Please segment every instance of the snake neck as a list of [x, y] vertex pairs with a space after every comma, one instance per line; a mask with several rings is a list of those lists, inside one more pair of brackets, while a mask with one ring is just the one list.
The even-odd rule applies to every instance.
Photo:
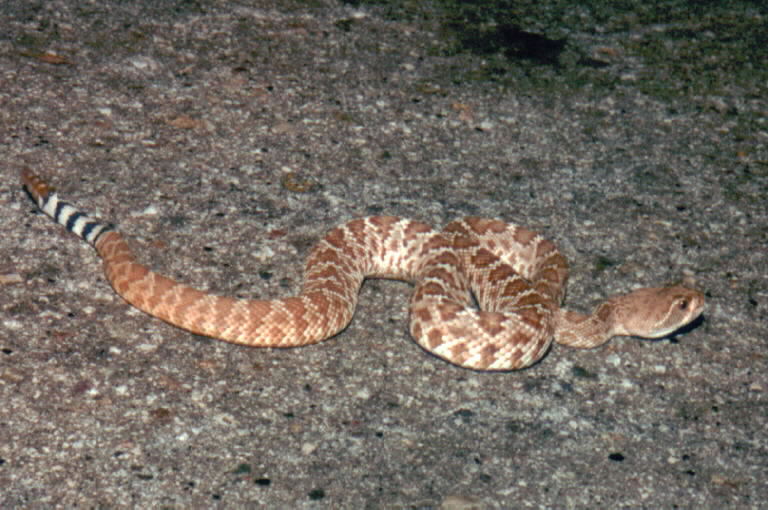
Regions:
[[591, 315], [583, 314], [563, 309], [559, 309], [555, 316], [556, 323], [554, 340], [559, 344], [577, 348], [592, 348], [602, 345], [616, 335], [613, 325], [613, 307], [608, 303], [603, 303], [597, 307]]

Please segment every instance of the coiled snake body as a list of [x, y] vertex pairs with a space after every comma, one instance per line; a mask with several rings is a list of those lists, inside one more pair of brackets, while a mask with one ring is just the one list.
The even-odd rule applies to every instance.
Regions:
[[296, 296], [271, 300], [250, 300], [212, 295], [169, 279], [140, 264], [119, 232], [62, 201], [45, 181], [27, 169], [21, 172], [23, 184], [42, 211], [96, 248], [104, 263], [106, 277], [116, 292], [131, 305], [153, 316], [191, 332], [249, 346], [288, 347], [312, 344], [337, 334], [351, 322], [361, 284], [366, 277], [395, 278], [416, 283], [410, 306], [410, 331], [414, 339], [428, 351], [456, 365], [479, 370], [510, 370], [528, 367], [544, 356], [552, 341], [578, 348], [593, 348], [620, 334], [659, 339], [697, 318], [704, 308], [704, 297], [700, 292], [679, 285], [641, 289], [606, 300], [589, 316], [561, 309], [568, 274], [567, 263], [553, 243], [526, 229], [497, 220], [469, 217], [449, 223], [441, 232], [412, 219], [383, 216], [356, 219], [333, 229], [312, 250], [306, 262], [302, 291]]

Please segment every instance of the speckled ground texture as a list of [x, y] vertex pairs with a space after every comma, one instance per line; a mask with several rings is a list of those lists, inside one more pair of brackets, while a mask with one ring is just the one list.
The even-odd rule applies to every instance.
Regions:
[[[0, 508], [399, 508], [432, 509], [561, 508], [765, 508], [768, 449], [767, 287], [768, 185], [765, 7], [747, 2], [689, 10], [685, 2], [657, 2], [657, 7], [607, 11], [597, 3], [494, 4], [484, 18], [450, 3], [221, 2], [105, 2], [5, 0], [0, 6], [0, 148], [2, 152], [0, 270]], [[249, 349], [191, 335], [129, 308], [107, 286], [94, 251], [40, 214], [20, 189], [17, 171], [27, 165], [58, 184], [61, 195], [131, 234], [143, 260], [165, 273], [213, 291], [248, 296], [278, 296], [297, 291], [306, 251], [323, 232], [346, 219], [383, 212], [442, 224], [462, 214], [500, 217], [539, 230], [558, 243], [573, 267], [567, 303], [586, 310], [608, 294], [685, 279], [706, 292], [705, 320], [678, 336], [660, 341], [621, 338], [590, 352], [556, 347], [536, 366], [516, 373], [481, 373], [460, 369], [424, 353], [407, 335], [408, 283], [367, 281], [355, 319], [341, 335], [315, 346], [291, 350]]]

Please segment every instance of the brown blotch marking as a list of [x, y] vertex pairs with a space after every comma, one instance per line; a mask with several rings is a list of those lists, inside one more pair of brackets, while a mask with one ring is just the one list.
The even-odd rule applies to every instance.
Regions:
[[511, 276], [515, 276], [517, 274], [512, 267], [506, 264], [501, 264], [491, 270], [488, 276], [488, 279], [495, 282], [498, 281], [503, 281]]
[[562, 275], [561, 268], [551, 267], [547, 267], [541, 269], [538, 273], [539, 279], [544, 280], [548, 282], [554, 283], [558, 283], [562, 280], [561, 275]]
[[[152, 273], [153, 278], [152, 287], [152, 294], [164, 294], [172, 289], [176, 288], [180, 285], [169, 278], [157, 273]], [[146, 267], [136, 264], [131, 267], [131, 279], [139, 279], [141, 274], [148, 274], [149, 272]], [[195, 294], [191, 297], [194, 299], [198, 299], [202, 293], [198, 291], [193, 293], [189, 292], [194, 289], [188, 288], [184, 295]]]
[[375, 216], [377, 217], [360, 218], [349, 221], [342, 227], [357, 236], [370, 230], [370, 226], [379, 229], [388, 229], [396, 218], [389, 216]]
[[429, 260], [429, 265], [436, 265], [441, 264], [453, 266], [457, 266], [461, 263], [456, 253], [449, 251], [444, 251], [432, 259]]
[[304, 289], [316, 295], [326, 297], [328, 293], [340, 296], [346, 296], [350, 294], [350, 292], [345, 284], [338, 284], [337, 282], [329, 281], [322, 282], [319, 282], [311, 288], [305, 283]]
[[413, 293], [411, 301], [414, 302], [419, 302], [425, 299], [425, 298], [429, 295], [425, 293], [427, 292], [422, 290], [423, 286], [419, 285]]
[[[128, 278], [129, 281], [140, 282], [144, 290], [146, 306], [152, 309], [156, 309], [163, 305], [167, 298], [166, 294], [171, 291], [178, 288], [179, 284], [172, 280], [156, 273], [149, 273], [147, 279], [142, 281], [138, 275], [142, 272], [133, 270], [138, 268], [147, 269], [139, 265], [135, 265], [131, 267], [133, 273]], [[183, 299], [181, 302], [182, 306], [187, 306], [192, 302], [202, 297], [202, 293], [189, 288], [185, 288], [180, 294]]]
[[479, 311], [478, 326], [490, 335], [493, 336], [499, 333], [504, 329], [502, 325], [507, 319], [503, 314], [492, 312]]
[[529, 289], [529, 284], [525, 282], [522, 278], [515, 278], [507, 282], [505, 286], [501, 295], [505, 297], [516, 296]]
[[246, 329], [249, 324], [249, 318], [248, 309], [238, 305], [240, 304], [235, 301], [226, 317], [227, 319], [227, 326], [233, 326], [239, 341], [247, 341], [254, 336], [250, 334], [250, 330]]
[[467, 228], [467, 224], [462, 220], [455, 220], [444, 226], [443, 232], [452, 234], [471, 235]]
[[109, 266], [129, 263], [130, 264], [138, 264], [135, 262], [135, 258], [132, 253], [127, 251], [123, 251], [117, 252], [117, 251], [107, 255], [103, 257], [105, 265]]
[[421, 339], [422, 335], [422, 330], [420, 324], [416, 323], [412, 323], [411, 331], [411, 335], [417, 340]]
[[98, 253], [104, 260], [107, 264], [126, 262], [132, 262], [135, 258], [126, 241], [118, 234], [114, 232], [108, 232], [105, 236], [99, 239], [96, 248]]
[[337, 227], [327, 233], [323, 240], [329, 244], [334, 248], [338, 250], [344, 247], [346, 243], [344, 229]]
[[[211, 310], [200, 309], [198, 301], [203, 299], [203, 293], [197, 291], [184, 293], [184, 300], [180, 303], [179, 307], [188, 308], [196, 308], [197, 322], [199, 329], [202, 329], [202, 325], [207, 322], [222, 322], [227, 319], [226, 325], [237, 324], [243, 324], [243, 321], [247, 319], [248, 314], [248, 310], [237, 306], [237, 299], [230, 297], [216, 297], [213, 301]], [[233, 310], [236, 310], [232, 318]], [[190, 314], [182, 314], [187, 316]]]
[[102, 238], [112, 243], [118, 247], [124, 247], [128, 250], [128, 242], [124, 236], [118, 232], [114, 231], [107, 231]]
[[565, 322], [577, 325], [581, 323], [590, 319], [590, 316], [582, 314], [568, 310], [564, 310], [563, 317]]
[[[305, 272], [311, 268], [312, 272], [317, 271], [319, 272], [317, 274], [325, 274], [329, 267], [332, 269], [344, 264], [344, 258], [340, 257], [337, 251], [327, 248], [315, 250], [307, 260]], [[319, 271], [317, 269], [319, 267]]]
[[465, 218], [466, 222], [472, 227], [473, 231], [481, 235], [488, 233], [486, 232], [497, 233], [503, 233], [507, 228], [507, 224], [499, 220], [474, 217]]
[[115, 244], [124, 243], [124, 240], [120, 234], [114, 231], [109, 231], [100, 236], [96, 243], [96, 247], [97, 251], [101, 254], [103, 249], [111, 249]]
[[555, 328], [554, 324], [550, 324], [544, 331], [545, 334], [541, 334], [537, 335], [538, 339], [536, 345], [539, 347], [543, 347], [549, 344], [553, 340], [554, 336]]
[[123, 269], [113, 268], [111, 265], [107, 267], [107, 277], [117, 293], [125, 297], [124, 294], [130, 291], [132, 286], [137, 282], [143, 282], [145, 278], [149, 275], [150, 270], [144, 266], [137, 264], [130, 264], [127, 273], [122, 275]]
[[415, 221], [410, 221], [407, 225], [404, 231], [404, 236], [407, 240], [411, 240], [415, 238], [420, 234], [428, 233], [432, 231], [432, 227], [424, 223], [419, 222]]
[[550, 282], [544, 280], [537, 282], [534, 288], [537, 293], [548, 298], [554, 302], [554, 303], [559, 305], [562, 299], [565, 290], [561, 287], [560, 282]]
[[463, 235], [453, 237], [452, 248], [460, 250], [464, 250], [472, 248], [479, 245], [477, 240], [471, 237]]
[[613, 309], [613, 307], [607, 304], [601, 304], [596, 311], [595, 314], [600, 320], [604, 322], [608, 322], [608, 320], [611, 316]]
[[543, 259], [549, 254], [557, 251], [556, 246], [551, 241], [543, 239], [537, 244], [536, 249], [536, 258], [540, 258]]
[[[452, 243], [447, 239], [440, 235], [436, 235], [429, 238], [426, 242], [418, 243], [419, 250], [417, 254], [417, 258], [422, 258], [430, 255], [434, 253], [451, 253], [450, 251], [453, 247]], [[454, 254], [454, 259], [458, 260]]]
[[541, 265], [545, 265], [550, 268], [554, 270], [560, 270], [567, 269], [568, 265], [567, 259], [563, 255], [558, 252], [554, 252], [546, 258], [546, 264], [542, 263]]
[[381, 247], [379, 251], [379, 256], [383, 258], [389, 253], [399, 252], [400, 250], [405, 244], [403, 239], [400, 239], [396, 236], [392, 236], [385, 243], [381, 243]]
[[457, 316], [464, 308], [459, 305], [447, 303], [440, 306], [438, 310], [441, 322], [448, 322], [454, 320]]
[[348, 247], [356, 245], [363, 246], [367, 245], [367, 239], [369, 235], [370, 225], [377, 227], [381, 230], [385, 230], [389, 227], [385, 224], [380, 224], [373, 221], [369, 224], [364, 218], [357, 220], [353, 220], [346, 225], [353, 238], [354, 242], [352, 243], [348, 243]]
[[253, 324], [251, 331], [252, 336], [255, 336], [257, 331], [263, 327], [264, 319], [271, 310], [271, 305], [269, 301], [259, 300], [251, 300], [247, 302], [247, 313], [250, 318], [249, 322]]
[[543, 297], [535, 293], [530, 293], [526, 295], [515, 301], [515, 305], [522, 307], [534, 305], [539, 305], [543, 303]]
[[[530, 338], [522, 333], [519, 332], [515, 334], [510, 336], [507, 343], [512, 345], [521, 346], [529, 342]], [[518, 366], [521, 359], [526, 353], [526, 349], [511, 349], [511, 358], [513, 361], [512, 366]]]
[[259, 339], [251, 344], [256, 346], [263, 345], [273, 347], [280, 347], [288, 345], [302, 345], [295, 342], [285, 343], [286, 336], [295, 335], [296, 331], [294, 328], [286, 328], [283, 324], [268, 323], [264, 326], [262, 334], [259, 335]]
[[485, 368], [489, 366], [495, 360], [496, 354], [500, 351], [499, 347], [493, 344], [487, 343], [481, 348], [480, 353], [481, 360], [478, 365], [478, 368]]
[[446, 283], [449, 287], [456, 288], [464, 288], [456, 280], [455, 276], [450, 272], [444, 268], [440, 267], [436, 267], [431, 269], [425, 273], [425, 277], [437, 278]]
[[345, 230], [350, 232], [357, 233], [362, 231], [366, 229], [366, 220], [363, 218], [358, 218], [349, 221], [341, 227], [338, 228], [341, 230]]
[[[312, 303], [315, 307], [316, 313], [324, 317], [329, 315], [332, 313], [337, 313], [339, 308], [343, 308], [345, 304], [339, 302], [340, 297], [330, 296], [324, 293], [322, 294], [318, 293], [312, 295]], [[301, 298], [288, 298], [290, 299], [294, 299], [301, 302]]]
[[524, 228], [517, 228], [514, 237], [515, 241], [523, 245], [527, 244], [537, 236], [536, 233]]
[[431, 350], [435, 348], [442, 343], [442, 333], [436, 329], [432, 329], [427, 336], [427, 344]]
[[[295, 297], [282, 299], [282, 304], [289, 315], [288, 320], [291, 325], [300, 331], [306, 329], [308, 325], [305, 318], [307, 314], [307, 310], [302, 299]], [[313, 302], [318, 308], [319, 312], [322, 316], [326, 316], [329, 305], [328, 300], [323, 296], [317, 295], [313, 297]]]
[[[518, 332], [513, 335], [510, 335], [508, 342], [510, 344], [520, 346], [529, 343], [531, 339], [529, 336], [521, 332]], [[516, 357], [519, 359], [522, 355], [524, 353], [516, 349], [518, 352]]]
[[341, 323], [341, 327], [345, 327], [351, 320], [355, 310], [349, 308], [349, 302], [348, 298], [333, 296], [327, 296], [328, 304], [328, 309], [327, 314], [337, 317], [336, 322]]
[[471, 258], [471, 262], [475, 265], [480, 268], [485, 268], [489, 267], [493, 265], [498, 261], [498, 257], [493, 254], [489, 251], [485, 249], [479, 249]]
[[418, 300], [426, 296], [444, 296], [445, 292], [444, 288], [440, 285], [433, 282], [429, 282], [419, 285], [414, 300]]
[[[314, 253], [307, 260], [304, 272], [304, 279], [316, 279], [329, 277], [336, 280], [342, 280], [346, 279], [342, 275], [352, 274], [360, 272], [362, 268], [358, 265], [359, 261], [349, 256], [343, 256], [337, 253], [334, 259], [329, 259], [327, 254], [322, 254], [323, 259], [316, 257]], [[334, 277], [332, 273], [333, 270], [337, 273]]]
[[424, 323], [428, 323], [431, 321], [432, 317], [428, 309], [424, 308], [420, 308], [420, 309], [414, 311], [413, 314]]
[[[342, 280], [343, 278], [337, 266], [329, 264], [324, 263], [329, 261], [324, 261], [323, 267], [318, 270], [313, 268], [311, 275], [311, 279], [336, 280]], [[316, 261], [318, 259], [312, 259]]]
[[450, 359], [455, 362], [457, 362], [460, 364], [467, 360], [469, 356], [469, 354], [462, 344], [454, 344], [450, 349], [451, 355]]
[[292, 299], [290, 298], [268, 302], [266, 303], [270, 304], [269, 308], [264, 315], [264, 325], [265, 331], [276, 325], [282, 328], [289, 327], [293, 325], [290, 308], [285, 306], [285, 301]]
[[541, 321], [542, 317], [540, 313], [534, 309], [528, 308], [523, 308], [516, 311], [521, 320], [535, 329], [539, 329], [542, 325]]

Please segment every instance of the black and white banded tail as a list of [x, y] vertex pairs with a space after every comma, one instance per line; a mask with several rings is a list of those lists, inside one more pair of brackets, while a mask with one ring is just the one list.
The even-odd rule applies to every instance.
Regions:
[[55, 221], [95, 247], [98, 239], [103, 233], [113, 230], [113, 227], [96, 220], [67, 202], [59, 199], [54, 189], [41, 178], [33, 173], [30, 169], [24, 168], [21, 172], [21, 178], [23, 184], [40, 209]]

